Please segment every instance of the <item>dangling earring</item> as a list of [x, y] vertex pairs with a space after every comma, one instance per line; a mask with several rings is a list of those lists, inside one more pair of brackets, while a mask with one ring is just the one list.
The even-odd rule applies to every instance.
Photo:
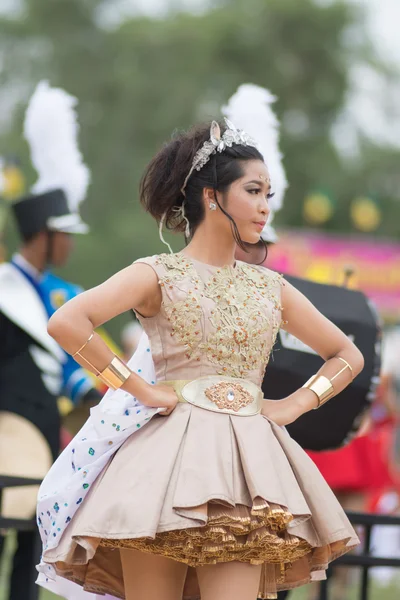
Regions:
[[211, 211], [215, 211], [217, 208], [217, 207], [216, 203], [212, 202], [209, 203], [209, 208]]

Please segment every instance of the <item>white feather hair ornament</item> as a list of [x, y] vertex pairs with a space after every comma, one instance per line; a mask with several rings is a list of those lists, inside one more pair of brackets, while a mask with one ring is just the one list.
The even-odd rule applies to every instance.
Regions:
[[71, 212], [77, 213], [81, 202], [85, 199], [88, 186], [90, 182], [90, 171], [84, 163], [77, 141], [79, 129], [75, 108], [78, 100], [62, 89], [51, 87], [47, 81], [41, 81], [37, 86], [27, 108], [24, 125], [24, 135], [30, 147], [32, 163], [38, 174], [38, 179], [31, 189], [32, 193], [39, 194], [59, 188], [63, 190], [66, 196]]
[[263, 156], [271, 178], [272, 190], [275, 195], [269, 200], [270, 212], [268, 222], [262, 233], [262, 238], [268, 242], [276, 242], [278, 238], [275, 229], [271, 226], [275, 213], [281, 209], [283, 205], [285, 192], [288, 186], [286, 175], [282, 161], [282, 155], [279, 148], [279, 128], [280, 124], [271, 106], [277, 99], [269, 90], [253, 84], [242, 84], [222, 109], [222, 113], [238, 127], [244, 130], [249, 135], [257, 141], [258, 148]]

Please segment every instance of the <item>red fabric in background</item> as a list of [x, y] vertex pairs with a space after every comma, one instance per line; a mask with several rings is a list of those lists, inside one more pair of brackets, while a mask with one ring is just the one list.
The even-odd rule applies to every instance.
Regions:
[[398, 483], [390, 468], [390, 451], [393, 428], [392, 424], [386, 424], [365, 435], [356, 438], [346, 446], [337, 450], [321, 452], [307, 452], [317, 466], [331, 488], [335, 491], [377, 492], [385, 489], [397, 487]]

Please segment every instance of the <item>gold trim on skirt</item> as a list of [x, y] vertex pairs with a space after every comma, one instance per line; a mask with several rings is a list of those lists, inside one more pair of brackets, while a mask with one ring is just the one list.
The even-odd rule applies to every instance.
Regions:
[[238, 504], [235, 508], [228, 508], [216, 503], [209, 502], [207, 506], [208, 520], [206, 526], [169, 531], [156, 534], [155, 538], [102, 539], [100, 545], [105, 547], [120, 548], [132, 548], [145, 552], [161, 555], [194, 567], [233, 561], [245, 562], [257, 565], [265, 563], [284, 564], [290, 563], [306, 555], [312, 548], [306, 541], [287, 533], [287, 527], [294, 517], [285, 509], [277, 505], [256, 505], [251, 508]]

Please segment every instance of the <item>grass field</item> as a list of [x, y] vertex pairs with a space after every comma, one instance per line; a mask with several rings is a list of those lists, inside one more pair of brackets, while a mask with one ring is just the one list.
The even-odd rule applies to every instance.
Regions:
[[[10, 562], [10, 554], [12, 551], [14, 541], [12, 534], [7, 541], [6, 551], [2, 559], [0, 570], [0, 600], [8, 600], [8, 592], [7, 585]], [[371, 587], [371, 592], [369, 600], [400, 600], [400, 572], [397, 582], [388, 587], [381, 587], [374, 584]], [[294, 591], [289, 600], [313, 600], [308, 586]], [[354, 583], [349, 589], [345, 597], [340, 598], [340, 600], [359, 600], [359, 592], [357, 593], [358, 586]], [[60, 598], [44, 590], [41, 590], [40, 596], [40, 600], [57, 600]]]

